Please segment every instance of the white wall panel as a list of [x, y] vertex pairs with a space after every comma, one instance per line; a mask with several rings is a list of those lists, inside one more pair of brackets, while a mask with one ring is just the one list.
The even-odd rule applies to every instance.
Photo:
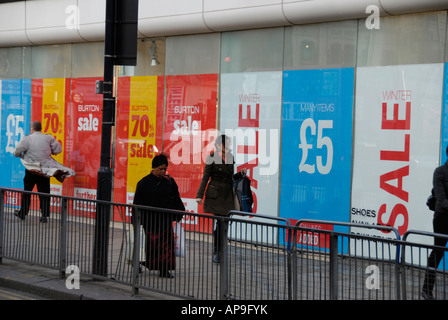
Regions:
[[[363, 18], [367, 17], [366, 8], [370, 5], [376, 5], [381, 11], [381, 15], [395, 15], [448, 9], [448, 0], [280, 0], [187, 0], [139, 0], [139, 37], [165, 36], [270, 27]], [[28, 1], [0, 4], [0, 47], [40, 44], [97, 41], [104, 40], [105, 0], [28, 0]], [[78, 10], [79, 28], [73, 28], [74, 9]]]
[[32, 43], [27, 39], [25, 29], [25, 2], [16, 2], [14, 3], [7, 3], [0, 5], [0, 45], [4, 43], [10, 46], [23, 45], [28, 45]]
[[138, 27], [140, 35], [145, 37], [162, 36], [181, 34], [189, 34], [210, 32], [211, 31], [205, 24], [202, 15], [202, 0], [172, 0], [166, 1], [152, 0], [139, 1], [139, 25]]
[[286, 18], [294, 24], [300, 24], [315, 23], [329, 21], [355, 19], [368, 17], [369, 13], [366, 13], [366, 8], [371, 5], [376, 5], [383, 16], [385, 13], [379, 5], [379, 0], [340, 0], [336, 1], [332, 0], [312, 0], [306, 1], [288, 0], [284, 0], [283, 7]]
[[204, 0], [204, 12], [217, 11], [239, 9], [265, 6], [280, 5], [281, 7], [283, 0], [247, 0], [243, 1], [239, 0], [228, 0], [224, 1], [220, 0]]
[[202, 18], [202, 13], [162, 17], [156, 17], [149, 19], [140, 19], [138, 28], [140, 36], [147, 37], [178, 35], [187, 34], [206, 33], [211, 31], [205, 24]]
[[77, 0], [79, 9], [79, 21], [80, 25], [78, 31], [78, 32], [82, 38], [88, 41], [100, 41], [104, 39], [105, 31], [105, 22], [106, 0]]
[[202, 13], [202, 0], [167, 0], [163, 1], [157, 0], [139, 0], [139, 15], [140, 19], [155, 17], [159, 17], [180, 15], [184, 15]]
[[445, 10], [448, 6], [448, 0], [386, 0], [379, 0], [382, 6], [389, 14], [393, 15], [406, 14], [424, 11], [428, 12], [431, 11]]
[[79, 34], [76, 25], [77, 21], [74, 20], [73, 9], [78, 8], [77, 0], [34, 0], [25, 2], [26, 8], [26, 13], [25, 17], [26, 21], [26, 33], [30, 41], [36, 44], [63, 43], [77, 42], [84, 41]]
[[[206, 24], [214, 31], [221, 31], [256, 28], [271, 27], [290, 25], [283, 13], [282, 6], [278, 1], [271, 1], [272, 3], [262, 4], [264, 5], [243, 6], [227, 9], [215, 9], [223, 6], [218, 6], [214, 7], [205, 1], [204, 18]], [[263, 0], [262, 2], [268, 2]]]

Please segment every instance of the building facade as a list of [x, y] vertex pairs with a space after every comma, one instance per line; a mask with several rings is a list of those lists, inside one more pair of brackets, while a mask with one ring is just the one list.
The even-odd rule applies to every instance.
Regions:
[[[113, 202], [132, 203], [136, 182], [150, 172], [153, 154], [164, 152], [170, 155], [169, 174], [175, 178], [188, 211], [203, 212], [195, 200], [206, 156], [213, 148], [213, 138], [222, 132], [231, 137], [237, 168], [247, 168], [255, 201], [255, 213], [296, 220], [311, 219], [395, 226], [402, 234], [411, 229], [432, 231], [432, 216], [424, 204], [431, 190], [433, 169], [446, 161], [448, 89], [448, 1], [437, 0], [413, 1], [365, 1], [343, 0], [283, 1], [261, 0], [243, 1], [140, 1], [137, 66], [116, 66], [115, 74], [116, 109], [112, 143]], [[76, 176], [62, 183], [52, 179], [52, 193], [95, 200], [101, 147], [102, 95], [95, 93], [95, 82], [103, 78], [105, 1], [33, 0], [0, 3], [0, 144], [1, 187], [23, 188], [24, 167], [12, 154], [15, 144], [28, 132], [32, 120], [42, 120], [44, 132], [54, 135], [62, 144], [65, 151], [55, 159], [76, 170]], [[389, 235], [374, 231], [367, 232], [382, 237]]]

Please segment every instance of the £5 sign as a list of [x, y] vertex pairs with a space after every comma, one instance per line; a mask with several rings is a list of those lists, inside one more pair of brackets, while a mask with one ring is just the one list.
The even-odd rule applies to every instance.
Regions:
[[[327, 174], [331, 171], [333, 160], [333, 144], [331, 138], [324, 135], [324, 129], [333, 129], [333, 120], [318, 120], [316, 126], [316, 122], [311, 118], [309, 118], [304, 120], [300, 128], [300, 141], [299, 148], [302, 149], [302, 157], [299, 166], [299, 171], [314, 174], [316, 170], [316, 166], [318, 172], [323, 175]], [[326, 146], [326, 157], [324, 157], [319, 153], [315, 153], [315, 156], [311, 156], [308, 151], [314, 149], [324, 149]], [[309, 135], [313, 136], [317, 135], [317, 139], [311, 139], [317, 143], [308, 143], [309, 139]], [[324, 163], [324, 159], [327, 158]]]
[[6, 152], [13, 154], [17, 144], [24, 135], [24, 132], [22, 124], [24, 121], [24, 115], [19, 115], [9, 114], [6, 121], [6, 135], [7, 139], [6, 148]]

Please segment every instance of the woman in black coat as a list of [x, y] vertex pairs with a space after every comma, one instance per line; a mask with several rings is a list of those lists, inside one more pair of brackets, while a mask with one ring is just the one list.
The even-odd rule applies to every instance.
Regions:
[[[434, 233], [448, 235], [448, 160], [445, 164], [436, 168], [433, 175], [433, 183], [434, 195], [437, 200], [434, 213], [433, 224]], [[425, 280], [423, 286], [422, 295], [424, 299], [429, 300], [434, 299], [433, 290], [436, 278], [436, 274], [435, 269], [437, 269], [445, 253], [444, 249], [434, 248], [428, 258], [428, 268], [425, 276]], [[438, 247], [444, 247], [447, 243], [447, 238], [443, 237], [435, 237], [434, 241], [434, 245]], [[448, 147], [445, 152], [448, 156]]]
[[[160, 270], [160, 276], [164, 277], [173, 278], [168, 270], [175, 270], [175, 263], [174, 234], [172, 225], [173, 221], [180, 221], [183, 215], [179, 214], [160, 211], [145, 210], [141, 212], [141, 222], [146, 234], [146, 260], [144, 264], [149, 270]], [[168, 163], [167, 157], [164, 154], [155, 156], [152, 162], [152, 169], [151, 173], [140, 180], [137, 184], [133, 205], [137, 205], [164, 208], [185, 211], [185, 208], [179, 194], [178, 187], [174, 179], [166, 174]]]
[[[246, 174], [246, 168], [234, 175], [234, 160], [233, 156], [230, 152], [230, 139], [225, 135], [219, 135], [215, 141], [215, 151], [207, 156], [202, 178], [196, 197], [197, 202], [204, 205], [203, 212], [221, 216], [227, 216], [228, 212], [235, 209], [233, 187], [233, 181], [241, 178], [242, 174]], [[223, 232], [227, 232], [226, 224], [222, 224], [223, 220], [217, 220], [214, 232], [214, 245], [213, 262], [219, 262], [221, 249], [222, 244], [218, 240], [220, 229], [223, 228]], [[203, 200], [205, 192], [205, 199]]]

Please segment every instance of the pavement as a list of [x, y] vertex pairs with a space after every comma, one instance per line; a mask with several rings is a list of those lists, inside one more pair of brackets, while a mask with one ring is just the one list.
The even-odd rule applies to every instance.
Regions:
[[61, 279], [57, 270], [50, 269], [3, 258], [0, 264], [0, 287], [12, 289], [32, 294], [41, 297], [46, 300], [137, 300], [141, 301], [162, 300], [185, 300], [180, 298], [156, 292], [140, 289], [138, 290], [138, 294], [134, 295], [131, 286], [119, 283], [112, 280], [100, 280], [80, 275], [79, 288], [68, 289], [66, 285], [66, 279]]

